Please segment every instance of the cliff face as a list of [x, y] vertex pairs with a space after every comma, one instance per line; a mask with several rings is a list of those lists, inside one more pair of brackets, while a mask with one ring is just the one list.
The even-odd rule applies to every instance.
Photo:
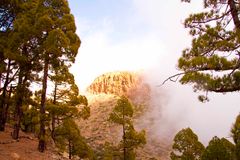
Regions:
[[165, 140], [160, 140], [158, 137], [152, 136], [152, 125], [154, 125], [154, 118], [150, 116], [150, 118], [145, 119], [145, 114], [150, 112], [152, 108], [151, 103], [152, 90], [150, 89], [150, 85], [146, 82], [143, 75], [139, 73], [131, 72], [111, 72], [102, 75], [96, 78], [93, 82], [87, 89], [87, 97], [91, 111], [90, 117], [84, 121], [80, 120], [78, 122], [81, 129], [81, 134], [86, 138], [88, 143], [94, 150], [99, 159], [102, 159], [105, 145], [107, 143], [113, 144], [114, 146], [118, 145], [121, 139], [122, 135], [122, 130], [121, 126], [114, 124], [109, 121], [109, 116], [117, 102], [119, 96], [124, 95], [130, 99], [134, 105], [134, 116], [133, 121], [135, 128], [139, 131], [143, 129], [146, 131], [147, 144], [142, 148], [137, 148], [137, 159], [153, 159], [154, 156], [156, 160], [169, 159], [168, 156], [170, 150], [169, 143]]
[[124, 95], [130, 99], [133, 103], [137, 104], [141, 104], [145, 103], [149, 100], [150, 96], [150, 89], [149, 85], [145, 83], [143, 78], [139, 73], [129, 72], [111, 72], [102, 75], [96, 78], [91, 85], [87, 88], [87, 92], [93, 94], [101, 94], [99, 93], [111, 94], [119, 96]]

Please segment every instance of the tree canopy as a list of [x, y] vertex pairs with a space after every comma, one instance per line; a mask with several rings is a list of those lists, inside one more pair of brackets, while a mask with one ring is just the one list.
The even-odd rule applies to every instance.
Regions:
[[[183, 84], [193, 84], [194, 91], [215, 92], [220, 93], [240, 91], [240, 36], [239, 38], [240, 28], [239, 9], [240, 5], [238, 1], [232, 0], [224, 0], [220, 1], [216, 0], [203, 0], [204, 8], [203, 12], [191, 14], [185, 20], [184, 24], [185, 28], [189, 29], [189, 32], [192, 37], [192, 43], [191, 47], [185, 49], [178, 61], [178, 69], [183, 72], [168, 78], [171, 80], [177, 76], [183, 75], [179, 81]], [[199, 96], [199, 100], [204, 101], [208, 100], [206, 95]], [[185, 2], [190, 2], [190, 0], [181, 0]]]
[[235, 144], [234, 144], [227, 139], [225, 138], [219, 138], [216, 136], [213, 137], [206, 148], [202, 145], [202, 143], [198, 141], [198, 136], [189, 128], [183, 129], [181, 130], [175, 135], [174, 140], [172, 147], [172, 151], [169, 157], [173, 160], [215, 160], [213, 159], [222, 160], [239, 160], [240, 158], [240, 147], [239, 143], [240, 135], [240, 126], [239, 128], [240, 120], [239, 122], [240, 115], [236, 116], [236, 120], [231, 129], [232, 137]]
[[134, 128], [132, 120], [133, 114], [134, 112], [132, 103], [124, 96], [121, 96], [118, 100], [116, 105], [113, 110], [113, 111], [110, 115], [109, 119], [110, 121], [115, 123], [121, 125], [122, 129], [122, 139], [119, 145], [120, 148], [119, 148], [122, 153], [123, 153], [120, 157], [125, 160], [134, 160], [135, 158], [135, 154], [134, 149], [145, 144], [146, 144], [145, 131], [143, 130], [139, 132], [137, 132]]
[[236, 154], [237, 160], [240, 160], [240, 113], [236, 118], [236, 120], [232, 127], [231, 131], [233, 140], [236, 146]]
[[178, 132], [174, 138], [173, 146], [172, 147], [173, 151], [171, 152], [171, 156], [170, 156], [172, 160], [182, 159], [185, 160], [200, 160], [201, 158], [202, 152], [203, 152], [205, 148], [201, 142], [199, 142], [198, 137], [190, 128], [185, 128], [187, 129], [182, 129], [182, 130]]
[[[76, 33], [76, 28], [74, 18], [70, 11], [68, 1], [64, 0], [1, 0], [0, 5], [0, 131], [4, 131], [6, 122], [13, 122], [13, 131], [12, 135], [13, 139], [17, 139], [22, 125], [26, 131], [35, 126], [39, 136], [39, 151], [43, 152], [46, 147], [47, 132], [48, 124], [48, 115], [45, 107], [51, 103], [58, 111], [56, 115], [62, 118], [67, 116], [72, 118], [77, 114], [83, 117], [87, 118], [90, 113], [85, 96], [79, 96], [78, 88], [75, 83], [73, 75], [68, 70], [75, 61], [81, 41]], [[47, 94], [49, 92], [49, 82], [55, 85], [53, 94], [54, 96], [53, 101]], [[85, 108], [80, 113], [76, 106], [82, 103], [85, 103]], [[38, 85], [41, 89], [33, 96], [33, 92], [37, 87]], [[54, 124], [52, 128], [55, 128], [55, 118], [52, 111], [51, 114]], [[69, 111], [69, 113], [58, 113], [63, 111]]]
[[56, 132], [56, 145], [61, 149], [64, 151], [67, 147], [68, 148], [69, 158], [70, 160], [72, 157], [72, 156], [76, 155], [81, 158], [85, 158], [94, 159], [93, 151], [91, 149], [87, 144], [85, 139], [81, 136], [79, 128], [75, 122], [71, 119], [66, 119], [63, 121], [63, 125], [57, 127]]
[[202, 160], [208, 160], [212, 159], [223, 160], [234, 160], [235, 158], [235, 146], [230, 142], [226, 139], [225, 138], [221, 138], [221, 139], [215, 136], [216, 137], [213, 137], [204, 151], [202, 155]]

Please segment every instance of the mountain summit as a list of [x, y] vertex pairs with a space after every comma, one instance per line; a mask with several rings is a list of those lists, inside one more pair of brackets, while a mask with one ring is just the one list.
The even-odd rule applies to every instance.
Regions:
[[144, 78], [141, 73], [136, 72], [122, 71], [118, 71], [116, 72], [111, 72], [103, 74], [96, 78], [91, 85], [87, 88], [87, 92], [93, 94], [101, 94], [101, 93], [114, 95], [121, 96], [123, 95], [129, 98], [133, 103], [138, 105], [141, 104], [148, 102], [150, 97], [150, 87], [144, 80]]
[[[156, 136], [155, 126], [158, 126], [160, 122], [152, 114], [154, 111], [154, 114], [158, 114], [158, 110], [156, 110], [156, 106], [152, 104], [152, 97], [154, 92], [154, 88], [151, 88], [149, 82], [145, 79], [145, 75], [140, 72], [118, 71], [116, 72], [111, 72], [105, 73], [97, 77], [87, 89], [87, 97], [91, 111], [91, 114], [89, 118], [83, 121], [79, 120], [78, 123], [81, 129], [81, 134], [86, 138], [88, 143], [94, 150], [98, 158], [101, 159], [102, 155], [107, 144], [112, 144], [117, 146], [122, 136], [122, 128], [113, 123], [109, 122], [109, 116], [113, 109], [119, 97], [123, 95], [130, 99], [134, 106], [134, 117], [133, 122], [136, 129], [140, 130], [144, 129], [146, 131], [147, 143], [143, 148], [137, 148], [137, 159], [157, 159], [155, 160], [167, 159], [170, 149], [168, 141], [163, 137], [165, 136], [160, 137]], [[156, 117], [160, 118], [160, 114]]]

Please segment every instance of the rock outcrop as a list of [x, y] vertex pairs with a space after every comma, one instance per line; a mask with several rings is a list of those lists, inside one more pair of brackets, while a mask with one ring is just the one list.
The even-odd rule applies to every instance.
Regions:
[[137, 159], [157, 159], [155, 160], [169, 159], [168, 155], [170, 151], [169, 143], [165, 140], [161, 140], [157, 137], [151, 136], [152, 132], [152, 123], [155, 119], [151, 117], [147, 119], [145, 118], [145, 114], [151, 111], [152, 91], [149, 84], [145, 80], [143, 74], [134, 72], [109, 72], [111, 73], [106, 73], [96, 78], [93, 82], [87, 89], [88, 94], [86, 95], [91, 109], [91, 116], [87, 119], [83, 121], [79, 119], [78, 123], [81, 129], [81, 134], [86, 138], [88, 143], [94, 150], [96, 154], [98, 159], [101, 159], [103, 155], [105, 144], [109, 143], [117, 146], [121, 140], [122, 134], [121, 126], [114, 124], [109, 121], [109, 116], [113, 109], [116, 104], [117, 100], [119, 96], [123, 95], [127, 97], [131, 100], [134, 105], [134, 118], [133, 120], [136, 130], [140, 130], [144, 129], [146, 132], [147, 144], [143, 148], [139, 148], [136, 150], [137, 154]]
[[87, 92], [93, 94], [99, 94], [103, 93], [107, 94], [111, 94], [119, 96], [123, 95], [129, 98], [133, 103], [138, 105], [147, 103], [149, 101], [150, 97], [150, 89], [149, 85], [145, 82], [143, 76], [139, 73], [134, 72], [130, 72], [124, 71], [126, 72], [110, 72], [102, 75], [96, 78], [91, 85], [87, 88]]

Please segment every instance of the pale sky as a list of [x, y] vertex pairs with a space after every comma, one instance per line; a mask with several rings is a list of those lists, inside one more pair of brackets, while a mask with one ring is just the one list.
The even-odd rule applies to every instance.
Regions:
[[[183, 27], [182, 23], [189, 13], [193, 13], [202, 9], [201, 0], [191, 4], [181, 3], [180, 0], [163, 1], [155, 0], [120, 0], [116, 1], [110, 0], [69, 0], [71, 10], [75, 17], [77, 28], [77, 32], [82, 42], [76, 61], [72, 68], [75, 79], [81, 91], [82, 91], [99, 75], [106, 72], [118, 70], [130, 70], [137, 71], [141, 70], [148, 74], [151, 82], [155, 85], [161, 84], [164, 79], [173, 74], [178, 72], [176, 69], [177, 60], [181, 55], [181, 51], [185, 48], [190, 46], [191, 40], [187, 30]], [[178, 122], [178, 128], [191, 127], [199, 136], [200, 140], [206, 144], [212, 137], [216, 135], [220, 137], [229, 137], [230, 128], [235, 118], [240, 111], [240, 107], [237, 101], [239, 98], [239, 93], [222, 95], [223, 94], [210, 94], [211, 101], [207, 103], [200, 103], [197, 99], [198, 94], [194, 93], [190, 85], [184, 86], [178, 83], [168, 82], [164, 87], [159, 89], [164, 91], [167, 96], [165, 106], [164, 114], [169, 123], [173, 123]]]

